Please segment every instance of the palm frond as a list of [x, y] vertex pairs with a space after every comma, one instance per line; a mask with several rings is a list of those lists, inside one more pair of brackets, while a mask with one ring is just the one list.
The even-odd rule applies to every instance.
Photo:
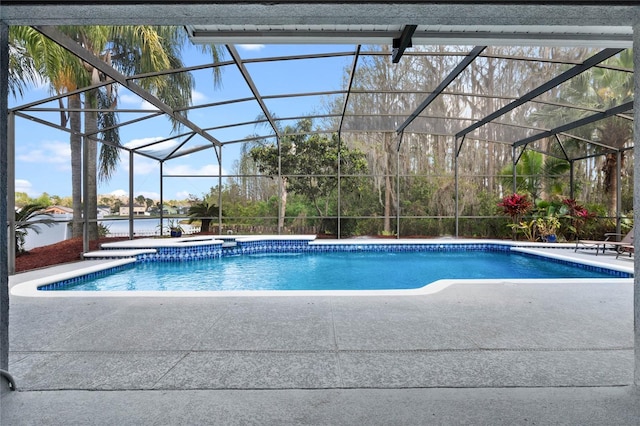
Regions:
[[101, 144], [99, 159], [98, 176], [100, 180], [105, 182], [109, 180], [115, 171], [119, 162], [119, 156], [120, 150], [112, 144], [120, 145], [120, 137], [118, 129], [116, 126], [118, 122], [117, 115], [113, 108], [116, 101], [116, 92], [112, 91], [100, 90], [98, 93], [98, 106], [100, 110], [98, 114], [98, 128], [102, 135], [103, 140], [111, 142], [110, 144]]

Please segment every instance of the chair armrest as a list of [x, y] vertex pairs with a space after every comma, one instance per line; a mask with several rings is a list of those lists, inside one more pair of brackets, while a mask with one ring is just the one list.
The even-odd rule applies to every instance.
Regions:
[[611, 237], [616, 236], [620, 237], [624, 237], [625, 234], [615, 233], [605, 233], [604, 236], [605, 236], [605, 240], [603, 241], [609, 241]]

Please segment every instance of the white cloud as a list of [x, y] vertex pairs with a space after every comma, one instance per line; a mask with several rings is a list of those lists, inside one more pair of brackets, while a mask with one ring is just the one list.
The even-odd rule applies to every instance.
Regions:
[[[158, 200], [160, 197], [159, 193], [151, 191], [136, 191], [134, 195], [134, 197], [138, 197], [138, 196], [142, 195], [146, 198], [149, 198], [154, 200]], [[118, 189], [110, 192], [109, 195], [120, 198], [121, 197], [128, 197], [129, 195], [128, 191], [122, 189]]]
[[29, 163], [37, 163], [56, 164], [63, 165], [65, 170], [70, 168], [70, 155], [71, 153], [69, 143], [54, 141], [44, 141], [28, 151], [28, 152], [17, 155], [16, 160]]
[[16, 179], [15, 182], [15, 191], [18, 192], [22, 192], [26, 193], [30, 196], [32, 197], [37, 196], [42, 194], [37, 194], [34, 192], [32, 183], [30, 181], [23, 179]]
[[206, 95], [201, 92], [194, 90], [193, 89], [192, 94], [192, 100], [194, 104], [198, 104], [205, 103], [208, 99]]
[[140, 104], [141, 98], [135, 95], [131, 94], [123, 94], [119, 95], [119, 101], [124, 104]]
[[238, 45], [238, 47], [245, 50], [256, 51], [263, 49], [266, 46], [263, 44], [240, 44], [242, 45]]
[[111, 195], [115, 197], [124, 197], [128, 196], [128, 192], [124, 190], [120, 189], [116, 190], [114, 190], [109, 193], [109, 195]]
[[180, 191], [176, 193], [176, 200], [183, 200], [188, 199], [191, 194], [190, 192], [186, 191]]
[[[136, 158], [134, 166], [134, 175], [148, 175], [154, 173], [156, 174], [159, 173], [159, 166], [158, 162], [149, 159], [143, 158]], [[126, 168], [128, 172], [128, 163]]]
[[146, 110], [153, 110], [158, 111], [159, 109], [155, 106], [148, 102], [148, 101], [145, 100], [141, 102], [140, 107], [141, 109]]

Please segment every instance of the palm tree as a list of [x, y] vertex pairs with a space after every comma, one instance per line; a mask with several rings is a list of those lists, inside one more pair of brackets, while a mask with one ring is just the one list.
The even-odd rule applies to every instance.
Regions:
[[[27, 204], [15, 212], [15, 235], [16, 253], [25, 253], [24, 247], [26, 234], [30, 231], [40, 234], [41, 230], [38, 225], [44, 225], [51, 228], [55, 223], [50, 214], [44, 213], [41, 211], [47, 207], [40, 204]], [[34, 218], [38, 216], [44, 216], [38, 220]]]
[[9, 57], [8, 84], [9, 92], [15, 97], [22, 96], [27, 86], [33, 83], [37, 80], [38, 74], [33, 58], [27, 54], [27, 50], [24, 41], [16, 34], [15, 27], [9, 27]]
[[[564, 160], [549, 156], [545, 158], [542, 154], [536, 151], [525, 150], [516, 166], [516, 192], [525, 192], [530, 194], [535, 205], [536, 200], [543, 198], [543, 193], [552, 194], [557, 194], [562, 192], [562, 188], [560, 184], [560, 176], [569, 170], [570, 164]], [[500, 176], [503, 186], [507, 188], [511, 188], [513, 181], [513, 165], [511, 164], [504, 167], [500, 172]]]
[[[572, 79], [569, 84], [558, 92], [557, 99], [561, 103], [586, 107], [582, 109], [578, 109], [563, 107], [546, 107], [537, 112], [533, 117], [539, 121], [541, 127], [552, 128], [570, 121], [578, 120], [593, 113], [590, 109], [606, 110], [613, 107], [627, 102], [633, 99], [633, 52], [628, 48], [606, 62], [607, 67], [593, 68]], [[601, 170], [604, 176], [603, 190], [607, 197], [607, 206], [610, 216], [615, 215], [617, 203], [617, 187], [618, 149], [620, 153], [621, 164], [619, 168], [623, 169], [625, 160], [625, 153], [622, 149], [632, 138], [633, 121], [612, 117], [582, 127], [573, 131], [576, 135], [589, 139], [596, 138], [600, 142], [616, 150], [607, 152]]]
[[208, 232], [210, 228], [211, 221], [219, 216], [219, 208], [208, 196], [201, 202], [199, 202], [189, 207], [188, 214], [190, 216], [189, 223], [192, 223], [197, 220], [201, 220], [201, 232]]
[[[84, 92], [84, 104], [78, 94], [68, 97], [70, 115], [60, 114], [63, 127], [69, 124], [72, 131], [70, 135], [74, 218], [74, 235], [82, 234], [81, 219], [81, 142], [80, 137], [81, 119], [80, 108], [84, 108], [84, 132], [89, 135], [84, 142], [88, 155], [88, 198], [86, 202], [88, 207], [89, 239], [94, 239], [98, 237], [97, 214], [97, 179], [109, 180], [119, 161], [119, 135], [117, 129], [112, 127], [117, 121], [117, 85], [108, 85]], [[182, 67], [180, 53], [186, 41], [186, 33], [179, 27], [135, 26], [63, 26], [60, 30], [99, 58], [125, 75], [131, 75], [178, 68]], [[30, 52], [50, 51], [56, 48], [64, 50], [44, 37], [26, 30], [26, 50], [35, 58], [40, 58], [38, 65], [56, 93], [63, 93], [105, 81], [107, 77], [98, 72], [95, 68], [64, 51], [59, 60]], [[151, 92], [172, 108], [185, 107], [191, 104], [191, 91], [194, 85], [192, 77], [186, 73], [176, 73], [165, 76], [156, 76], [140, 79], [137, 83], [143, 88]], [[219, 61], [222, 51], [213, 45], [204, 45], [201, 50], [211, 53], [214, 61]], [[101, 144], [99, 167], [96, 161], [98, 157], [96, 135], [111, 144]], [[220, 73], [217, 67], [214, 72], [214, 85], [220, 85]], [[179, 129], [179, 123], [171, 117], [174, 131]], [[100, 109], [99, 113], [95, 112], [96, 107]]]
[[[61, 46], [53, 42], [32, 27], [20, 26], [11, 26], [10, 31], [10, 37], [20, 49], [21, 56], [20, 63], [30, 59], [36, 72], [42, 81], [48, 82], [52, 93], [61, 94], [75, 90], [79, 87], [88, 84], [83, 78], [85, 73], [79, 60]], [[81, 98], [79, 94], [74, 94], [67, 98], [69, 113], [60, 112], [60, 127], [70, 126], [71, 165], [72, 175], [72, 205], [73, 211], [72, 236], [80, 236], [82, 232], [82, 219], [81, 166], [82, 162], [81, 151], [81, 116], [80, 112], [81, 104]], [[59, 99], [59, 108], [64, 109], [63, 100]]]

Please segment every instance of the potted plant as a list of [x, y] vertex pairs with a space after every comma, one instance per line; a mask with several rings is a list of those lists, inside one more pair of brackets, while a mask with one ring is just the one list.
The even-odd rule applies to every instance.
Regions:
[[179, 221], [174, 219], [169, 219], [166, 227], [169, 231], [171, 237], [181, 237], [182, 235], [183, 229], [180, 225]]
[[557, 216], [553, 215], [547, 215], [549, 216], [541, 217], [536, 219], [536, 226], [542, 238], [545, 242], [553, 243], [557, 241], [557, 237], [556, 232], [560, 226], [560, 222]]

